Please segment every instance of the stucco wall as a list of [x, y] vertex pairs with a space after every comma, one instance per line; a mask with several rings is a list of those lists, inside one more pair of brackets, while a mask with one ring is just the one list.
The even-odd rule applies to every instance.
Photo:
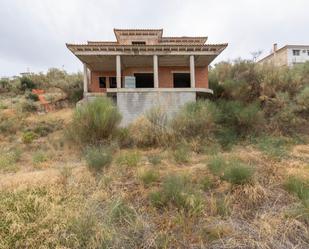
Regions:
[[[305, 47], [299, 47], [295, 46], [295, 47], [287, 49], [287, 57], [288, 65], [291, 66], [294, 64], [301, 63], [305, 63], [303, 62], [309, 61], [309, 46]], [[300, 54], [297, 56], [293, 55], [293, 51], [294, 49], [296, 50], [300, 50]]]
[[138, 117], [146, 112], [150, 109], [154, 107], [159, 107], [166, 111], [169, 117], [170, 116], [174, 115], [185, 103], [197, 100], [196, 99], [196, 92], [187, 92], [131, 92], [117, 93], [117, 105], [122, 115], [122, 120], [121, 125], [126, 126], [134, 121]]
[[[159, 67], [158, 73], [159, 75], [159, 88], [173, 88], [173, 73], [178, 71], [181, 72], [190, 72], [189, 67]], [[107, 76], [108, 77], [116, 77], [116, 71], [111, 72], [97, 71], [91, 71], [91, 80], [88, 88], [90, 92], [104, 92], [106, 89], [99, 88], [99, 77]], [[195, 79], [197, 88], [208, 88], [208, 67], [195, 67]], [[139, 67], [137, 68], [125, 68], [122, 72], [122, 77], [127, 76], [132, 76], [136, 73], [141, 72], [147, 73], [145, 72], [153, 73], [153, 67]], [[106, 83], [109, 87], [109, 82], [107, 77], [107, 81]]]

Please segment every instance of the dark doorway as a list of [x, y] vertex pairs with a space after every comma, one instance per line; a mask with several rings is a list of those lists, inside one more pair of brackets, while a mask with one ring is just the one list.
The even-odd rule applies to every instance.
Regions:
[[116, 77], [109, 77], [109, 82], [110, 86], [108, 87], [113, 88], [117, 88], [117, 82]]
[[174, 72], [173, 77], [174, 88], [190, 88], [190, 73], [175, 73]]
[[102, 88], [106, 88], [106, 77], [99, 77], [99, 87]]
[[154, 84], [153, 73], [136, 73], [134, 74], [135, 78], [136, 88], [153, 88], [154, 86]]

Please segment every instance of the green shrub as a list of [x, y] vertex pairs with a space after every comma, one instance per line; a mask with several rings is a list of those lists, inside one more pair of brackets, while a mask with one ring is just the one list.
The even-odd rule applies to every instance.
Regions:
[[173, 152], [173, 156], [176, 163], [181, 164], [185, 164], [189, 162], [190, 160], [190, 156], [191, 152], [188, 146], [183, 144], [179, 145], [178, 145]]
[[215, 104], [209, 101], [199, 100], [198, 101], [189, 103], [184, 106], [182, 110], [178, 113], [172, 121], [172, 127], [175, 132], [177, 137], [182, 138], [182, 137], [187, 138], [206, 137], [210, 137], [217, 128], [216, 122], [219, 114]]
[[231, 127], [222, 127], [221, 129], [216, 132], [216, 138], [218, 141], [223, 150], [231, 150], [233, 146], [237, 144], [240, 140], [239, 136], [236, 131], [235, 128]]
[[307, 113], [309, 112], [309, 86], [306, 86], [296, 97], [297, 104], [299, 105], [300, 111], [303, 111]]
[[22, 135], [22, 139], [23, 143], [28, 144], [32, 143], [37, 137], [38, 136], [34, 133], [30, 131], [26, 132], [25, 131]]
[[39, 123], [35, 124], [33, 128], [30, 128], [30, 130], [39, 136], [42, 137], [46, 136], [51, 133], [57, 130], [60, 130], [63, 126], [63, 121], [61, 120], [57, 120], [53, 121], [43, 121]]
[[4, 134], [8, 134], [11, 135], [16, 134], [16, 133], [20, 128], [22, 124], [21, 119], [17, 117], [6, 117], [3, 115], [4, 116], [0, 116], [0, 132]]
[[283, 137], [265, 136], [263, 136], [257, 139], [257, 147], [267, 155], [275, 159], [282, 159], [286, 157], [289, 153], [288, 148], [289, 146], [287, 141], [288, 140]]
[[158, 180], [159, 178], [159, 173], [156, 171], [152, 169], [150, 169], [145, 171], [141, 173], [140, 173], [139, 177], [141, 181], [142, 181], [145, 186], [149, 186], [152, 183]]
[[107, 214], [110, 220], [110, 222], [118, 224], [131, 224], [136, 219], [136, 215], [135, 210], [127, 205], [123, 200], [118, 198], [118, 199], [113, 200], [109, 203], [108, 208], [108, 210]]
[[249, 134], [259, 133], [261, 127], [264, 123], [263, 113], [261, 109], [257, 103], [244, 104], [244, 103], [237, 101], [220, 101], [218, 105], [221, 111], [222, 115], [221, 115], [219, 123], [227, 129], [234, 130], [239, 137], [243, 137]]
[[3, 109], [7, 109], [9, 107], [7, 105], [1, 102], [0, 103], [0, 110]]
[[159, 165], [161, 162], [162, 161], [162, 157], [158, 154], [150, 154], [152, 155], [148, 155], [148, 161], [153, 165]]
[[116, 138], [117, 136], [117, 141], [120, 147], [123, 148], [127, 148], [133, 145], [134, 143], [134, 142], [131, 136], [129, 129], [126, 127], [120, 127], [117, 132]]
[[199, 181], [201, 182], [199, 182], [203, 191], [207, 191], [211, 189], [212, 188], [214, 184], [212, 180], [207, 176], [206, 176]]
[[38, 101], [39, 99], [38, 95], [31, 92], [29, 92], [26, 96], [26, 98], [31, 100], [34, 101]]
[[105, 147], [90, 147], [86, 149], [85, 157], [87, 164], [88, 168], [92, 171], [98, 172], [105, 168], [106, 168], [111, 164], [112, 160], [112, 153], [110, 149]]
[[162, 186], [160, 190], [156, 192], [152, 192], [149, 197], [152, 204], [153, 205], [158, 208], [162, 208], [167, 206], [172, 205], [180, 209], [182, 209], [191, 214], [197, 214], [201, 212], [203, 208], [203, 200], [200, 195], [190, 183], [186, 177], [178, 175], [170, 175], [164, 180]]
[[15, 164], [20, 160], [21, 156], [21, 150], [17, 149], [13, 149], [15, 150], [4, 151], [0, 151], [0, 171], [7, 172], [13, 172], [17, 171], [17, 168]]
[[35, 112], [37, 111], [37, 107], [34, 102], [35, 101], [30, 100], [26, 100], [21, 102], [19, 107], [21, 112]]
[[27, 90], [31, 90], [37, 87], [36, 86], [35, 84], [30, 78], [26, 77], [22, 77], [20, 80], [20, 89], [23, 91]]
[[48, 160], [48, 156], [47, 158], [46, 152], [40, 151], [38, 151], [34, 153], [32, 157], [32, 160], [34, 164], [38, 164], [44, 162]]
[[222, 175], [228, 164], [225, 160], [221, 155], [216, 155], [211, 158], [207, 164], [207, 166], [211, 173], [218, 176]]
[[101, 97], [94, 100], [84, 105], [77, 108], [74, 113], [72, 121], [67, 130], [68, 137], [75, 142], [79, 144], [98, 144], [105, 140], [111, 139], [116, 133], [121, 116], [116, 107], [111, 100], [106, 97]]
[[137, 151], [128, 151], [119, 155], [117, 159], [117, 164], [121, 166], [124, 166], [133, 167], [137, 166], [141, 159], [141, 156], [139, 152]]
[[305, 201], [305, 202], [309, 200], [309, 182], [308, 180], [306, 181], [297, 177], [289, 177], [287, 181], [286, 181], [284, 185], [287, 191], [296, 195], [300, 200]]
[[252, 180], [254, 171], [253, 170], [253, 169], [246, 165], [237, 161], [233, 161], [227, 168], [225, 168], [223, 177], [222, 178], [227, 181], [233, 184], [234, 185], [240, 185], [248, 183]]

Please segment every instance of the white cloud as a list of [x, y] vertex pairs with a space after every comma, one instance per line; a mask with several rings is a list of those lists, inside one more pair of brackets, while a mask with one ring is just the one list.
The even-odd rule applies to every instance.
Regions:
[[0, 7], [0, 76], [17, 74], [21, 71], [30, 70], [39, 71], [46, 70], [50, 67], [64, 67], [71, 72], [81, 69], [81, 64], [65, 47], [65, 42], [84, 42], [88, 40], [114, 40], [113, 28], [164, 28], [164, 35], [207, 35], [210, 42], [228, 42], [229, 46], [216, 61], [224, 59], [233, 59], [239, 57], [250, 58], [250, 52], [262, 49], [265, 53], [269, 52], [273, 42], [278, 42], [279, 46], [288, 43], [309, 44], [309, 34], [308, 29], [309, 17], [307, 13], [309, 8], [309, 1], [305, 0], [284, 1], [274, 0], [193, 0], [189, 1], [169, 0], [148, 1], [144, 0], [132, 0], [126, 1], [112, 0], [1, 0]]

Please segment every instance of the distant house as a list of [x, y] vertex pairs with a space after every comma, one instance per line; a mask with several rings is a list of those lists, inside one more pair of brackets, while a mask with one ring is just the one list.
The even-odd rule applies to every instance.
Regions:
[[272, 52], [268, 55], [259, 61], [259, 63], [263, 64], [267, 63], [272, 64], [276, 66], [292, 66], [296, 64], [303, 63], [307, 61], [309, 61], [309, 45], [287, 45], [279, 49], [277, 49], [277, 44], [274, 44], [273, 47]]
[[196, 100], [197, 96], [213, 92], [208, 87], [208, 65], [227, 47], [227, 43], [221, 44], [206, 44], [207, 37], [163, 37], [163, 29], [114, 29], [114, 33], [116, 37], [116, 41], [89, 41], [85, 44], [66, 44], [68, 49], [84, 64], [84, 99], [88, 100], [95, 97], [104, 95], [112, 97], [115, 101], [123, 117], [123, 125], [129, 124], [137, 117], [153, 107], [161, 106], [165, 109], [167, 113], [173, 113], [178, 110], [181, 106], [187, 102]]

